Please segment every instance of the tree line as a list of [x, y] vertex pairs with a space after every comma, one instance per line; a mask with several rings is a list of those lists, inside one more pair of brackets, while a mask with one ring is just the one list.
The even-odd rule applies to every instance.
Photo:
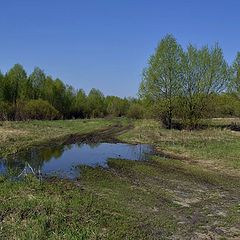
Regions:
[[160, 119], [164, 126], [171, 129], [175, 123], [180, 124], [185, 127], [194, 128], [198, 126], [202, 119], [214, 117], [240, 117], [240, 52], [238, 52], [235, 59], [231, 65], [228, 64], [224, 57], [222, 50], [217, 43], [213, 47], [205, 46], [198, 48], [189, 43], [185, 51], [182, 47], [172, 35], [166, 35], [159, 43], [154, 53], [149, 59], [147, 67], [143, 70], [143, 75], [139, 90], [139, 98], [122, 98], [115, 96], [106, 96], [99, 90], [94, 88], [87, 94], [81, 89], [76, 89], [69, 85], [65, 84], [59, 79], [54, 79], [46, 74], [37, 66], [29, 76], [20, 64], [16, 64], [5, 74], [0, 73], [0, 120], [24, 120], [33, 119], [44, 120], [82, 118], [96, 118], [110, 116], [117, 117], [126, 116], [132, 118], [153, 118]]
[[172, 35], [166, 35], [160, 42], [156, 49], [154, 54], [149, 58], [148, 65], [143, 72], [143, 77], [139, 91], [139, 95], [146, 107], [151, 113], [153, 117], [160, 119], [167, 128], [172, 128], [174, 120], [179, 121], [185, 125], [191, 127], [196, 127], [201, 119], [211, 117], [240, 116], [240, 53], [238, 52], [236, 58], [229, 66], [224, 57], [222, 50], [217, 43], [212, 47], [205, 46], [201, 48], [197, 48], [190, 43], [185, 51]]
[[41, 68], [36, 67], [29, 77], [21, 64], [16, 64], [5, 74], [0, 73], [0, 120], [21, 120], [36, 119], [40, 120], [45, 119], [51, 120], [56, 119], [87, 118], [92, 118], [110, 116], [120, 117], [121, 116], [126, 116], [138, 118], [142, 117], [143, 113], [142, 107], [138, 100], [133, 98], [122, 98], [115, 96], [104, 96], [100, 90], [93, 88], [87, 95], [82, 88], [78, 90], [69, 85], [64, 84], [60, 79], [54, 79], [50, 76], [47, 76]]

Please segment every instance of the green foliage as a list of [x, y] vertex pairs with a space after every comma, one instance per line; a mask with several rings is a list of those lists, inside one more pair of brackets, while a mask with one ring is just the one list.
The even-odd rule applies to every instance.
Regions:
[[104, 99], [105, 99], [103, 94], [101, 91], [94, 88], [89, 92], [87, 100], [87, 105], [88, 117], [94, 117], [92, 118], [99, 117], [103, 117], [105, 113], [105, 108]]
[[[30, 100], [39, 100], [41, 99], [46, 101], [57, 110], [64, 119], [79, 118], [103, 117], [107, 115], [118, 116], [126, 115], [130, 103], [128, 99], [123, 99], [116, 97], [109, 97], [106, 99], [102, 92], [97, 89], [92, 89], [87, 96], [83, 90], [81, 89], [77, 91], [72, 86], [64, 84], [60, 79], [54, 79], [50, 76], [46, 76], [43, 70], [37, 67], [36, 67], [32, 73], [28, 76], [22, 66], [17, 64], [4, 75], [0, 71], [0, 101], [6, 102], [5, 106], [10, 106], [14, 111], [13, 118], [11, 114], [11, 119], [22, 120], [26, 118], [24, 110], [27, 103], [30, 101], [30, 106], [32, 103], [37, 104], [42, 104], [41, 101], [35, 102]], [[2, 109], [3, 119], [9, 119], [8, 114], [5, 114], [6, 110], [6, 107]], [[38, 116], [35, 118], [41, 118], [45, 115], [48, 119], [53, 117], [40, 113], [41, 117], [34, 113], [34, 116]], [[32, 118], [32, 115], [28, 117]]]
[[4, 84], [3, 99], [10, 102], [16, 105], [17, 99], [26, 97], [25, 96], [27, 83], [27, 75], [25, 71], [21, 65], [19, 64], [15, 64], [13, 68], [9, 70], [6, 75], [4, 80]]
[[0, 70], [0, 101], [3, 100], [3, 96], [4, 86], [4, 76], [1, 72]]
[[116, 117], [120, 117], [127, 114], [127, 112], [129, 108], [130, 103], [129, 102], [126, 98], [124, 99], [118, 98], [120, 97], [112, 96], [107, 96], [105, 100], [105, 104], [107, 112], [107, 114]]
[[220, 95], [216, 95], [214, 98], [214, 115], [217, 117], [240, 117], [240, 103], [239, 99], [236, 95], [232, 94], [224, 94]]
[[238, 93], [239, 96], [240, 94], [240, 52], [238, 52], [236, 57], [232, 65], [232, 78], [233, 78], [232, 82], [231, 87], [233, 91]]
[[75, 118], [84, 118], [86, 116], [87, 112], [87, 98], [86, 94], [83, 89], [80, 89], [77, 93], [75, 98], [74, 105], [74, 114], [73, 114]]
[[23, 109], [25, 119], [32, 119], [41, 120], [45, 119], [47, 120], [51, 120], [59, 118], [60, 115], [58, 111], [51, 105], [46, 101], [41, 99], [36, 99], [38, 100], [31, 100], [27, 102]]
[[[154, 55], [150, 58], [148, 66], [144, 71], [143, 75], [143, 79], [139, 89], [140, 96], [143, 100], [152, 103], [150, 104], [154, 118], [160, 118], [167, 128], [171, 128], [173, 118], [178, 119], [186, 125], [190, 127], [196, 127], [202, 118], [210, 117], [213, 110], [213, 98], [214, 94], [218, 94], [227, 90], [231, 79], [231, 71], [225, 60], [221, 49], [217, 44], [211, 48], [206, 46], [198, 49], [190, 44], [184, 53], [181, 47], [171, 35], [166, 35], [161, 41]], [[240, 53], [233, 66], [235, 79], [236, 84], [240, 75]]]
[[218, 93], [226, 89], [230, 78], [230, 74], [228, 66], [223, 56], [222, 51], [217, 45], [210, 49], [208, 47], [204, 47], [200, 49], [196, 48], [189, 44], [187, 51], [183, 54], [182, 68], [182, 72], [183, 77], [182, 84], [182, 95], [179, 102], [179, 112], [178, 116], [185, 122], [193, 127], [197, 125], [200, 119], [205, 117], [209, 117], [209, 113], [211, 109], [211, 98], [214, 93]]
[[12, 120], [14, 115], [14, 110], [11, 104], [7, 102], [0, 101], [0, 119], [1, 121]]
[[138, 103], [132, 103], [129, 108], [128, 113], [127, 111], [127, 116], [130, 118], [136, 119], [140, 119], [143, 118], [144, 114], [144, 109], [142, 105]]
[[173, 108], [173, 98], [177, 95], [179, 95], [181, 84], [181, 61], [182, 49], [173, 36], [168, 35], [162, 39], [156, 50], [154, 55], [151, 56], [149, 60], [148, 67], [144, 70], [143, 75], [143, 79], [140, 88], [140, 96], [143, 98], [150, 98], [153, 102], [163, 100], [164, 106], [164, 112], [160, 115], [166, 123], [168, 128], [172, 128]]
[[44, 71], [39, 68], [37, 66], [29, 77], [28, 82], [29, 80], [30, 88], [30, 94], [32, 99], [37, 99], [42, 97], [44, 89], [44, 84], [46, 77]]
[[[181, 121], [184, 125], [192, 127], [197, 126], [202, 118], [206, 118], [214, 116], [239, 116], [240, 76], [240, 54], [239, 52], [230, 69], [225, 60], [221, 48], [217, 45], [211, 48], [206, 46], [199, 49], [190, 44], [185, 52], [173, 36], [167, 35], [160, 42], [154, 54], [150, 57], [147, 68], [144, 69], [143, 76], [139, 91], [140, 99], [122, 98], [114, 96], [104, 96], [100, 90], [93, 88], [87, 96], [82, 89], [77, 90], [70, 86], [65, 84], [59, 79], [54, 79], [50, 76], [46, 76], [43, 70], [37, 67], [34, 70], [28, 77], [22, 65], [16, 64], [4, 75], [0, 72], [0, 100], [2, 105], [1, 114], [1, 119], [20, 120], [24, 120], [26, 117], [24, 110], [28, 102], [32, 104], [31, 100], [43, 100], [48, 102], [50, 106], [57, 110], [59, 114], [63, 119], [79, 118], [96, 118], [108, 116], [119, 117], [124, 116], [128, 116], [132, 118], [153, 118], [160, 119], [167, 128], [172, 128], [172, 121]], [[44, 113], [40, 117], [35, 113], [36, 118], [41, 118], [45, 116], [49, 119], [54, 119], [55, 115], [52, 117]], [[231, 96], [225, 96], [225, 93], [231, 93]]]

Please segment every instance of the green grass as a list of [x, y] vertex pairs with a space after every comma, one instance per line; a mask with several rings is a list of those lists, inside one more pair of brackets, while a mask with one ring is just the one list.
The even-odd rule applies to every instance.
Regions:
[[16, 183], [11, 183], [5, 180], [1, 185], [1, 203], [0, 210], [2, 219], [0, 238], [3, 239], [104, 239], [128, 239], [132, 238], [137, 239], [151, 239], [150, 235], [153, 228], [164, 229], [164, 234], [169, 235], [174, 228], [174, 224], [171, 217], [164, 211], [152, 218], [152, 204], [157, 201], [156, 196], [150, 195], [146, 196], [144, 190], [134, 189], [131, 183], [112, 174], [98, 169], [85, 169], [83, 175], [81, 186], [76, 186], [76, 183], [62, 181], [46, 182], [40, 185], [32, 180], [26, 182]]
[[[238, 133], [214, 128], [196, 131], [180, 131], [163, 129], [156, 121], [135, 121], [135, 128], [118, 137], [123, 141], [149, 143], [153, 144], [158, 152], [146, 162], [117, 159], [109, 159], [109, 169], [80, 166], [81, 177], [75, 181], [52, 179], [46, 180], [41, 183], [30, 177], [21, 182], [12, 182], [4, 178], [0, 178], [0, 239], [209, 239], [240, 239], [240, 201], [239, 161], [240, 145]], [[80, 123], [73, 121], [75, 126], [68, 122], [39, 122], [41, 126], [53, 124], [56, 132], [59, 127], [63, 127], [65, 132], [77, 132], [78, 126], [86, 124], [92, 124], [98, 129], [114, 124], [109, 120], [94, 120], [93, 123]], [[18, 123], [18, 129], [23, 129], [26, 123]], [[128, 124], [126, 120], [121, 124]], [[88, 127], [83, 131], [89, 131]]]

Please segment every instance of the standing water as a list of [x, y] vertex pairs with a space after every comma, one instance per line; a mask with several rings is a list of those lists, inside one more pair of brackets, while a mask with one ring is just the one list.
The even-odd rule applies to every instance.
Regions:
[[142, 144], [134, 145], [122, 143], [95, 143], [93, 144], [82, 143], [78, 144], [75, 144], [38, 149], [34, 147], [30, 150], [5, 159], [0, 159], [0, 175], [14, 173], [14, 175], [20, 174], [24, 168], [26, 162], [29, 163], [32, 168], [36, 170], [40, 169], [40, 170], [43, 175], [54, 176], [73, 179], [79, 176], [79, 169], [75, 167], [82, 165], [87, 165], [92, 167], [97, 166], [107, 167], [107, 160], [110, 158], [115, 158], [131, 160], [146, 160], [148, 154], [152, 153], [153, 149], [150, 145]]

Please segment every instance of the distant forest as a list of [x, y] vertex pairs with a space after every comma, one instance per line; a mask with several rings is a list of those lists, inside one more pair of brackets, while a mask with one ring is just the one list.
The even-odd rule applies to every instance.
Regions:
[[44, 71], [37, 67], [34, 70], [28, 77], [21, 64], [16, 64], [5, 74], [0, 73], [0, 120], [28, 120], [33, 119], [44, 120], [83, 118], [96, 118], [109, 116], [116, 117], [126, 116], [132, 118], [155, 118], [161, 120], [164, 125], [168, 128], [172, 128], [175, 122], [181, 123], [185, 127], [196, 127], [202, 119], [217, 117], [240, 117], [240, 52], [238, 52], [235, 59], [231, 65], [227, 63], [224, 57], [222, 49], [216, 44], [212, 47], [205, 46], [201, 48], [197, 48], [190, 44], [185, 51], [172, 35], [166, 35], [159, 43], [154, 53], [149, 59], [148, 64], [143, 72], [138, 98], [122, 98], [114, 96], [104, 96], [100, 90], [93, 88], [88, 95], [81, 89], [77, 90], [71, 86], [65, 84], [59, 79], [52, 79], [52, 77], [45, 75]]
[[21, 64], [16, 64], [4, 75], [0, 73], [0, 120], [27, 120], [32, 119], [45, 120], [83, 118], [96, 118], [108, 116], [120, 117], [121, 116], [137, 117], [138, 118], [143, 117], [143, 110], [138, 99], [130, 98], [122, 98], [114, 96], [104, 96], [100, 90], [93, 88], [87, 96], [83, 89], [76, 90], [71, 86], [65, 84], [59, 79], [52, 79], [52, 77], [45, 75], [44, 71], [37, 67], [34, 70], [28, 77], [26, 72]]

